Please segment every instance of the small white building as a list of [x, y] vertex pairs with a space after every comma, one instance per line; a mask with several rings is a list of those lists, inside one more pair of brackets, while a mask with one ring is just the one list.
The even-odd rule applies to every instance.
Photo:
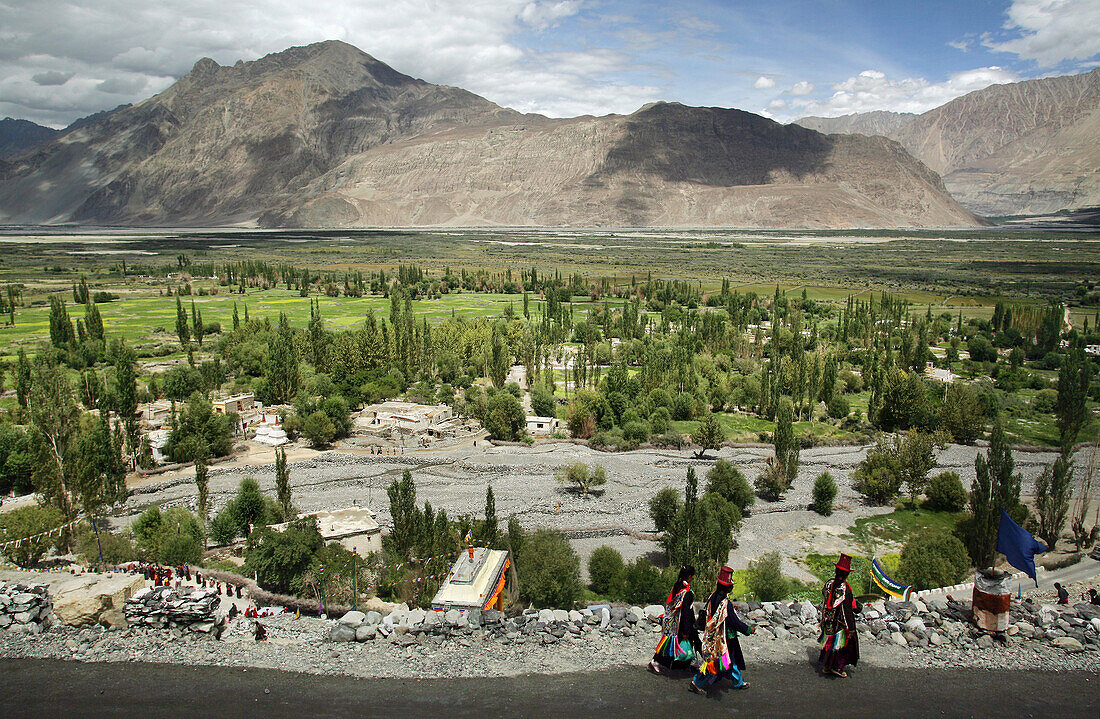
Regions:
[[527, 433], [534, 437], [541, 436], [547, 436], [559, 430], [561, 424], [560, 420], [554, 417], [532, 416], [527, 416], [525, 421]]
[[260, 424], [256, 426], [254, 440], [259, 443], [274, 447], [280, 446], [288, 442], [288, 438], [282, 427], [277, 425]]
[[139, 405], [137, 411], [139, 423], [143, 426], [152, 429], [157, 429], [164, 426], [167, 422], [171, 412], [171, 402], [168, 400], [156, 400]]
[[[350, 507], [337, 510], [315, 512], [302, 516], [311, 516], [316, 517], [320, 534], [326, 543], [338, 543], [350, 551], [365, 557], [382, 549], [381, 528], [377, 522], [375, 513], [364, 507]], [[274, 531], [284, 531], [290, 523], [284, 523], [270, 526]]]
[[147, 434], [153, 460], [159, 464], [164, 462], [166, 458], [163, 452], [168, 440], [170, 432], [166, 429], [156, 429]]

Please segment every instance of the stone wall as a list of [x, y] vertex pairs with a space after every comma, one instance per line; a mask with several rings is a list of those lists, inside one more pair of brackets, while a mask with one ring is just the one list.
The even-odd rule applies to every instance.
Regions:
[[13, 584], [0, 581], [0, 628], [13, 632], [18, 632], [36, 635], [51, 627], [55, 622], [52, 612], [52, 603], [46, 584]]
[[[451, 639], [461, 642], [464, 637], [480, 632], [482, 638], [503, 642], [553, 644], [569, 635], [576, 637], [596, 633], [611, 637], [658, 631], [663, 606], [617, 607], [598, 606], [580, 610], [528, 609], [513, 617], [494, 610], [480, 610], [436, 612], [398, 606], [385, 616], [379, 612], [349, 612], [332, 625], [327, 639], [337, 642], [388, 641], [404, 645]], [[933, 649], [951, 644], [963, 648], [992, 646], [994, 639], [976, 628], [971, 620], [969, 603], [935, 599], [927, 602], [874, 602], [865, 606], [855, 622], [862, 641]], [[1100, 607], [1083, 604], [1067, 607], [1013, 601], [1008, 635], [1015, 641], [1040, 642], [1068, 651], [1100, 651]], [[819, 610], [811, 601], [793, 602], [734, 602], [742, 619], [755, 628], [757, 638], [816, 640], [819, 632]]]
[[146, 626], [155, 628], [189, 630], [193, 632], [209, 634], [218, 638], [224, 628], [226, 619], [219, 611], [220, 600], [216, 591], [212, 589], [185, 587], [179, 589], [167, 587], [141, 589], [125, 602], [124, 615], [131, 626]]

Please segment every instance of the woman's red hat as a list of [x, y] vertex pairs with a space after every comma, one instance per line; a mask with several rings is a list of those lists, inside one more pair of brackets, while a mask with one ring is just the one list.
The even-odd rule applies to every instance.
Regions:
[[836, 569], [850, 573], [851, 569], [851, 556], [842, 553], [835, 566]]
[[727, 566], [722, 566], [719, 571], [717, 580], [718, 584], [729, 586], [733, 585], [731, 577], [733, 571], [731, 567]]

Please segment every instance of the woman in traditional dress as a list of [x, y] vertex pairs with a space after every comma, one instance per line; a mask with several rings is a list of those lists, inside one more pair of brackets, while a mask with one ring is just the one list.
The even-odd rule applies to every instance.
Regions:
[[845, 666], [856, 666], [859, 658], [858, 637], [855, 625], [855, 613], [861, 611], [850, 586], [846, 581], [851, 569], [851, 556], [842, 553], [835, 566], [836, 572], [834, 578], [826, 582], [822, 590], [824, 598], [821, 615], [821, 636], [822, 646], [819, 658], [823, 673], [846, 678]]
[[715, 592], [708, 599], [705, 609], [707, 619], [702, 645], [703, 664], [688, 687], [695, 693], [704, 694], [721, 678], [726, 677], [732, 681], [734, 690], [746, 689], [750, 685], [743, 680], [742, 672], [746, 666], [737, 634], [751, 635], [754, 630], [739, 618], [733, 605], [728, 596], [732, 586], [732, 569], [726, 565], [720, 569]]
[[695, 568], [689, 565], [681, 568], [676, 582], [665, 602], [665, 611], [662, 621], [662, 636], [648, 667], [651, 672], [660, 674], [667, 670], [689, 668], [700, 647], [694, 607], [695, 596], [689, 584], [694, 580]]

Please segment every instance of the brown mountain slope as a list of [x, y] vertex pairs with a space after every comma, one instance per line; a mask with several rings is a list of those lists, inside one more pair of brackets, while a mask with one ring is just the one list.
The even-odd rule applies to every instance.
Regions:
[[871, 112], [856, 113], [835, 117], [827, 117], [809, 116], [798, 119], [795, 123], [804, 127], [828, 134], [855, 134], [888, 136], [918, 116], [912, 113], [902, 113], [887, 111], [869, 111]]
[[36, 152], [0, 168], [0, 221], [210, 225], [254, 221], [267, 225], [712, 225], [825, 227], [974, 225], [979, 221], [949, 198], [937, 176], [885, 138], [828, 136], [739, 111], [659, 103], [625, 117], [554, 119], [516, 113], [463, 90], [432, 85], [399, 73], [347, 44], [330, 42], [289, 50], [228, 68], [202, 59], [188, 75], [159, 95], [74, 130]]
[[[1100, 68], [1087, 73], [992, 86], [969, 94], [927, 112], [894, 129], [879, 128], [882, 133], [901, 142], [908, 151], [942, 176], [946, 187], [962, 205], [982, 215], [1035, 214], [1100, 205]], [[815, 122], [816, 118], [803, 118], [798, 124], [839, 132], [861, 132], [877, 122], [879, 113], [866, 113]]]

